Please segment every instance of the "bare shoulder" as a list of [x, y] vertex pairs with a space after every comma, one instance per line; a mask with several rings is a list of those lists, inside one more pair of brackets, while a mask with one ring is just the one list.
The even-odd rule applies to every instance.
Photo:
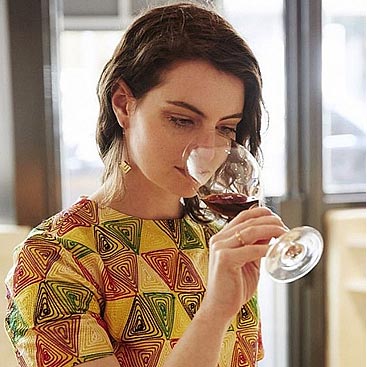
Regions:
[[79, 365], [77, 366], [84, 367], [120, 367], [120, 365], [117, 359], [114, 355], [96, 360], [90, 361]]

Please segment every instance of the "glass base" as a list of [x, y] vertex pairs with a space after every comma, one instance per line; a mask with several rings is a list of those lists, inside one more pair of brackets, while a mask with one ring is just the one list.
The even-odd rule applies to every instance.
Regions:
[[320, 259], [323, 251], [323, 240], [320, 233], [316, 229], [306, 226], [294, 228], [279, 238], [272, 241], [265, 259], [265, 267], [269, 275], [277, 282], [286, 283], [292, 282], [302, 277], [308, 273], [316, 266]]

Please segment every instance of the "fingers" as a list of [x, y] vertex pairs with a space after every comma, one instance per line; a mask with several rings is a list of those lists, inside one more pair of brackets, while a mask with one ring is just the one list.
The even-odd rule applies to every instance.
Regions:
[[283, 230], [288, 230], [288, 228], [287, 228], [279, 217], [274, 215], [275, 216], [271, 215], [272, 216], [265, 216], [261, 217], [253, 218], [250, 219], [245, 222], [241, 223], [236, 226], [229, 229], [228, 232], [229, 235], [232, 235], [237, 232], [244, 232], [249, 229], [252, 228], [260, 227], [266, 225], [271, 225], [279, 227]]
[[279, 217], [269, 209], [265, 207], [256, 207], [256, 208], [245, 210], [241, 212], [226, 225], [226, 228], [229, 229], [241, 223], [248, 221], [249, 219], [261, 217], [266, 216], [275, 216]]
[[240, 234], [243, 239], [244, 244], [252, 244], [257, 243], [261, 241], [270, 241], [270, 239], [274, 237], [276, 238], [280, 236], [285, 233], [285, 229], [282, 226], [270, 224], [265, 225], [248, 227], [240, 231]]
[[221, 236], [215, 237], [213, 236], [210, 242], [211, 246], [217, 249], [222, 248], [234, 248], [252, 245], [261, 241], [267, 244], [273, 237], [277, 238], [287, 231], [285, 228], [279, 225], [269, 223], [271, 224], [263, 224], [260, 226], [250, 226], [239, 230], [234, 232], [230, 235]]
[[226, 265], [226, 267], [231, 267], [234, 269], [242, 268], [244, 266], [249, 263], [255, 263], [257, 271], [259, 267], [259, 260], [266, 255], [268, 249], [268, 245], [252, 245], [250, 246], [246, 246], [234, 248], [225, 248], [218, 250], [216, 255], [217, 261], [222, 263]]
[[237, 247], [250, 244], [261, 241], [267, 241], [274, 237], [278, 237], [288, 230], [282, 221], [280, 217], [267, 208], [255, 208], [243, 212], [216, 234], [210, 239], [210, 245], [214, 244], [231, 247]]

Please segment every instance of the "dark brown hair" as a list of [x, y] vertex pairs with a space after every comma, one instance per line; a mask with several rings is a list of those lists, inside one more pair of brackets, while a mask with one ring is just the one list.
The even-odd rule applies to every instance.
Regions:
[[[262, 84], [261, 75], [257, 61], [248, 45], [226, 20], [213, 10], [190, 3], [180, 3], [155, 8], [148, 10], [133, 22], [124, 34], [113, 55], [104, 68], [98, 84], [98, 94], [100, 106], [96, 137], [100, 155], [105, 165], [103, 180], [105, 184], [110, 180], [111, 196], [121, 195], [121, 187], [119, 183], [124, 182], [117, 165], [122, 156], [123, 142], [123, 130], [118, 123], [112, 108], [111, 99], [114, 85], [119, 79], [123, 79], [138, 100], [161, 82], [162, 73], [170, 67], [174, 62], [188, 60], [202, 60], [210, 63], [219, 70], [233, 75], [244, 81], [245, 89], [245, 101], [243, 119], [238, 126], [236, 140], [245, 145], [258, 159], [260, 155], [262, 102]], [[186, 211], [198, 220], [198, 199], [185, 199]]]

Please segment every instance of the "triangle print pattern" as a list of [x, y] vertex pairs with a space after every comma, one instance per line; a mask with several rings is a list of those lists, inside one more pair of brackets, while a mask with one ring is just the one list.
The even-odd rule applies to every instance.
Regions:
[[234, 346], [234, 350], [232, 360], [232, 366], [248, 367], [252, 367], [253, 363], [256, 359], [257, 351], [258, 351], [257, 344], [257, 339], [254, 333], [250, 330], [249, 332], [245, 334], [241, 333], [237, 333], [237, 339]]
[[182, 234], [183, 238], [180, 242], [179, 247], [182, 250], [187, 250], [200, 248], [204, 248], [203, 242], [202, 241], [199, 237], [197, 233], [192, 226], [189, 225], [186, 220], [182, 220]]
[[178, 297], [181, 303], [186, 311], [190, 317], [192, 319], [199, 308], [204, 295], [204, 292], [201, 292], [197, 293], [179, 293]]
[[93, 254], [93, 250], [81, 243], [74, 241], [73, 241], [66, 239], [62, 239], [61, 241], [65, 249], [66, 249], [72, 252], [77, 259], [81, 259], [86, 256]]
[[167, 220], [159, 220], [155, 221], [156, 225], [165, 233], [169, 236], [174, 243], [177, 244], [180, 242], [181, 236], [181, 222], [173, 219], [169, 219]]
[[117, 252], [122, 251], [128, 252], [130, 248], [119, 240], [117, 237], [112, 234], [102, 226], [95, 226], [94, 231], [94, 236], [96, 243], [97, 250], [103, 260], [103, 261], [107, 261], [113, 258]]
[[164, 220], [156, 221], [156, 225], [165, 233], [169, 236], [174, 243], [178, 245], [181, 250], [185, 250], [198, 248], [202, 248], [204, 247], [202, 242], [193, 228], [187, 223], [185, 219], [181, 221], [175, 220]]
[[161, 277], [171, 290], [173, 290], [176, 282], [176, 271], [177, 267], [178, 251], [175, 249], [164, 249], [166, 250], [161, 250], [145, 253], [142, 254], [143, 259], [148, 263], [155, 272]]
[[118, 241], [126, 245], [137, 254], [139, 253], [140, 242], [142, 226], [142, 221], [143, 220], [129, 217], [120, 220], [104, 222], [103, 225], [108, 231], [116, 237]]
[[180, 252], [178, 255], [177, 268], [177, 272], [175, 288], [175, 292], [202, 292], [205, 290], [201, 279], [190, 260], [187, 256]]
[[169, 293], [145, 293], [144, 296], [147, 300], [151, 308], [153, 316], [155, 317], [157, 323], [165, 335], [166, 338], [169, 339], [172, 332], [174, 319], [174, 303], [175, 299], [173, 295]]
[[37, 336], [36, 343], [36, 348], [37, 352], [36, 357], [38, 367], [39, 366], [49, 367], [58, 366], [65, 366], [73, 360], [74, 356], [63, 349], [56, 345], [52, 345], [52, 348], [50, 348], [50, 340], [42, 334]]
[[243, 305], [241, 309], [237, 315], [237, 328], [240, 330], [245, 330], [252, 327], [257, 327], [257, 316], [256, 309], [251, 308], [248, 304], [244, 305]]
[[34, 321], [36, 325], [49, 321], [53, 321], [61, 319], [66, 315], [83, 313], [87, 311], [90, 302], [92, 298], [92, 293], [89, 289], [78, 286], [72, 283], [48, 281], [40, 283], [37, 299], [38, 299], [36, 309]]
[[162, 337], [163, 334], [149, 306], [142, 296], [137, 296], [134, 301], [129, 317], [129, 318], [122, 336], [122, 340], [127, 342], [136, 340], [156, 338]]
[[115, 354], [121, 366], [125, 367], [155, 367], [160, 365], [159, 362], [160, 357], [163, 347], [164, 341], [160, 339], [153, 339], [149, 341], [143, 340], [126, 344], [122, 349], [122, 347], [115, 349]]
[[[82, 199], [69, 209], [43, 222], [17, 250], [15, 266], [7, 279], [9, 306], [6, 321], [6, 329], [15, 346], [19, 366], [50, 367], [69, 367], [115, 354], [121, 367], [156, 367], [163, 366], [168, 356], [187, 329], [202, 303], [205, 296], [210, 236], [219, 231], [214, 224], [202, 225], [194, 222], [188, 217], [169, 220], [146, 220], [125, 215], [110, 208], [103, 208], [88, 199]], [[218, 367], [255, 367], [258, 359], [262, 357], [262, 344], [256, 297], [252, 298], [232, 320], [225, 337]], [[28, 348], [25, 354], [24, 345]]]
[[74, 229], [80, 227], [90, 227], [98, 223], [97, 207], [90, 201], [86, 199], [82, 199], [75, 204], [68, 210], [62, 212], [55, 216], [53, 223], [53, 227], [57, 232], [57, 236], [62, 236]]
[[14, 276], [14, 292], [17, 294], [27, 287], [34, 283], [40, 282], [43, 279], [44, 275], [48, 273], [51, 267], [60, 257], [59, 253], [61, 249], [60, 246], [53, 243], [48, 243], [36, 236], [29, 238], [18, 258], [18, 262]]
[[124, 298], [134, 296], [137, 292], [137, 259], [132, 253], [120, 253], [118, 257], [117, 255], [112, 261], [106, 262], [106, 267], [103, 271], [102, 275], [105, 286], [105, 296], [107, 300], [111, 300]]
[[39, 326], [37, 330], [39, 333], [44, 335], [45, 339], [49, 340], [48, 342], [61, 349], [76, 356], [78, 352], [78, 342], [77, 337], [80, 331], [80, 316], [78, 315], [66, 320], [61, 320], [57, 322], [53, 323], [45, 323]]
[[202, 281], [189, 258], [181, 252], [174, 249], [167, 249], [159, 251], [155, 251], [142, 254], [142, 256], [146, 261], [159, 275], [166, 283], [170, 289], [178, 292], [182, 291], [203, 292], [205, 289]]

